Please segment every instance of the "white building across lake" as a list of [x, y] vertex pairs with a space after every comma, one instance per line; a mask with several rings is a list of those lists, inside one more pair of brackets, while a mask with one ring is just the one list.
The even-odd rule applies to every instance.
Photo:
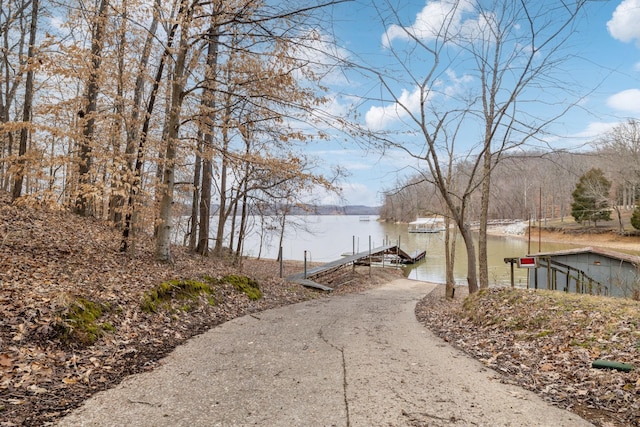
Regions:
[[424, 218], [417, 218], [416, 221], [410, 222], [408, 230], [409, 233], [437, 233], [445, 230], [445, 223], [444, 218], [440, 217], [426, 217]]

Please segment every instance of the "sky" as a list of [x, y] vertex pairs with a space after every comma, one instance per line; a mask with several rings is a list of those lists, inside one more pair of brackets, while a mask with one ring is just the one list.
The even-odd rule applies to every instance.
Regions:
[[[564, 61], [554, 77], [563, 82], [565, 90], [553, 91], [549, 85], [536, 94], [537, 86], [529, 89], [526, 100], [538, 100], [517, 107], [536, 116], [551, 111], [550, 105], [573, 106], [569, 111], [553, 121], [543, 139], [544, 145], [550, 148], [585, 149], [591, 141], [617, 124], [640, 116], [640, 24], [640, 0], [592, 1], [576, 23], [568, 44], [564, 46]], [[428, 58], [420, 56], [417, 50], [407, 53], [407, 31], [426, 44], [432, 40], [430, 26], [442, 22], [442, 16], [451, 12], [451, 0], [413, 1], [398, 2], [397, 17], [383, 24], [379, 16], [391, 16], [381, 5], [382, 1], [357, 0], [336, 5], [332, 10], [331, 24], [326, 27], [321, 38], [328, 43], [335, 39], [334, 52], [342, 58], [390, 76], [390, 90], [409, 109], [415, 112], [421, 102], [414, 86], [404, 73], [402, 66], [410, 63], [411, 71], [416, 76], [429, 68]], [[307, 155], [317, 159], [320, 169], [338, 165], [349, 171], [349, 175], [341, 180], [342, 199], [325, 193], [315, 198], [322, 203], [377, 206], [382, 204], [382, 194], [405, 176], [415, 173], [419, 165], [405, 153], [394, 150], [381, 151], [366, 145], [363, 140], [334, 131], [332, 139], [307, 146]], [[388, 137], [415, 145], [415, 150], [420, 150], [420, 140], [411, 135], [406, 115], [395, 103], [380, 101], [389, 98], [389, 93], [380, 87], [380, 81], [365, 71], [352, 68], [332, 71], [326, 74], [323, 82], [329, 89], [328, 98], [332, 101], [325, 107], [331, 116], [342, 117], [347, 115], [362, 128], [382, 132], [389, 132]], [[438, 96], [426, 102], [442, 102], [445, 97], [462, 96], [478, 84], [472, 72], [453, 59], [451, 67], [443, 67]], [[459, 29], [472, 34], [475, 29], [482, 27], [481, 20], [471, 8], [463, 4], [455, 21]], [[473, 129], [462, 129], [467, 141], [477, 140], [477, 135]], [[527, 4], [560, 4], [554, 0], [534, 1]], [[473, 144], [460, 150], [473, 151]]]

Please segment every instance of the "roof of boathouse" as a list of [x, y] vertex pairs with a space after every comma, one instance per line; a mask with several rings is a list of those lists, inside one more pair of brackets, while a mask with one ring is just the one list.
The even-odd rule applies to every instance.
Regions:
[[640, 256], [620, 252], [596, 247], [583, 247], [550, 252], [544, 252], [529, 254], [533, 256], [547, 256], [552, 257], [559, 256], [582, 255], [587, 255], [592, 254], [630, 263], [640, 267]]

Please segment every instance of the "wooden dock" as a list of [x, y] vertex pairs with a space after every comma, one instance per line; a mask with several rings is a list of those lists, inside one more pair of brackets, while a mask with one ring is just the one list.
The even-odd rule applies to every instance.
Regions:
[[412, 254], [408, 254], [396, 245], [387, 245], [375, 248], [368, 251], [362, 252], [351, 255], [345, 256], [337, 260], [329, 262], [320, 266], [314, 267], [305, 271], [291, 275], [286, 277], [286, 281], [300, 284], [307, 287], [311, 287], [331, 292], [333, 288], [314, 281], [322, 276], [335, 272], [345, 267], [357, 264], [366, 264], [370, 263], [372, 259], [384, 257], [385, 255], [392, 254], [397, 255], [401, 261], [399, 264], [411, 264], [424, 259], [426, 253], [417, 251]]

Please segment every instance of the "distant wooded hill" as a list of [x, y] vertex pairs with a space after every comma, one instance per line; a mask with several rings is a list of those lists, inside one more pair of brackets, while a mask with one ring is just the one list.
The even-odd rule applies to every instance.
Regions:
[[[301, 206], [288, 207], [288, 211], [287, 215], [379, 215], [380, 211], [380, 207], [375, 207], [360, 205], [349, 205], [345, 206], [333, 205], [305, 205]], [[267, 209], [267, 211], [263, 211], [262, 214], [271, 215], [282, 215], [282, 209], [275, 210], [273, 209]], [[211, 212], [217, 212], [219, 206], [215, 205], [211, 208]], [[260, 213], [254, 212], [256, 214]]]
[[305, 209], [301, 208], [297, 208], [291, 213], [296, 215], [308, 213], [313, 213], [319, 215], [378, 215], [380, 211], [380, 207], [373, 207], [361, 205], [350, 205], [346, 206], [328, 205], [322, 205], [318, 206], [309, 206]]
[[[611, 188], [606, 196], [610, 208], [619, 208], [618, 212], [633, 210], [640, 195], [640, 138], [627, 138], [618, 140], [610, 136], [601, 138], [593, 151], [572, 153], [560, 151], [554, 152], [528, 152], [517, 154], [504, 154], [494, 167], [491, 176], [490, 204], [488, 213], [489, 219], [502, 219], [571, 218], [572, 194], [581, 178], [589, 169], [599, 168], [611, 184]], [[424, 172], [399, 182], [389, 189], [379, 213], [382, 219], [396, 221], [409, 221], [421, 216], [444, 215], [447, 211], [433, 182], [428, 173]], [[481, 209], [479, 183], [478, 190], [470, 196], [467, 208], [467, 220], [471, 222], [478, 221]], [[472, 162], [467, 161], [454, 165], [454, 180], [461, 189], [471, 173]], [[640, 124], [633, 123], [622, 126], [639, 130], [633, 134], [640, 135]]]

